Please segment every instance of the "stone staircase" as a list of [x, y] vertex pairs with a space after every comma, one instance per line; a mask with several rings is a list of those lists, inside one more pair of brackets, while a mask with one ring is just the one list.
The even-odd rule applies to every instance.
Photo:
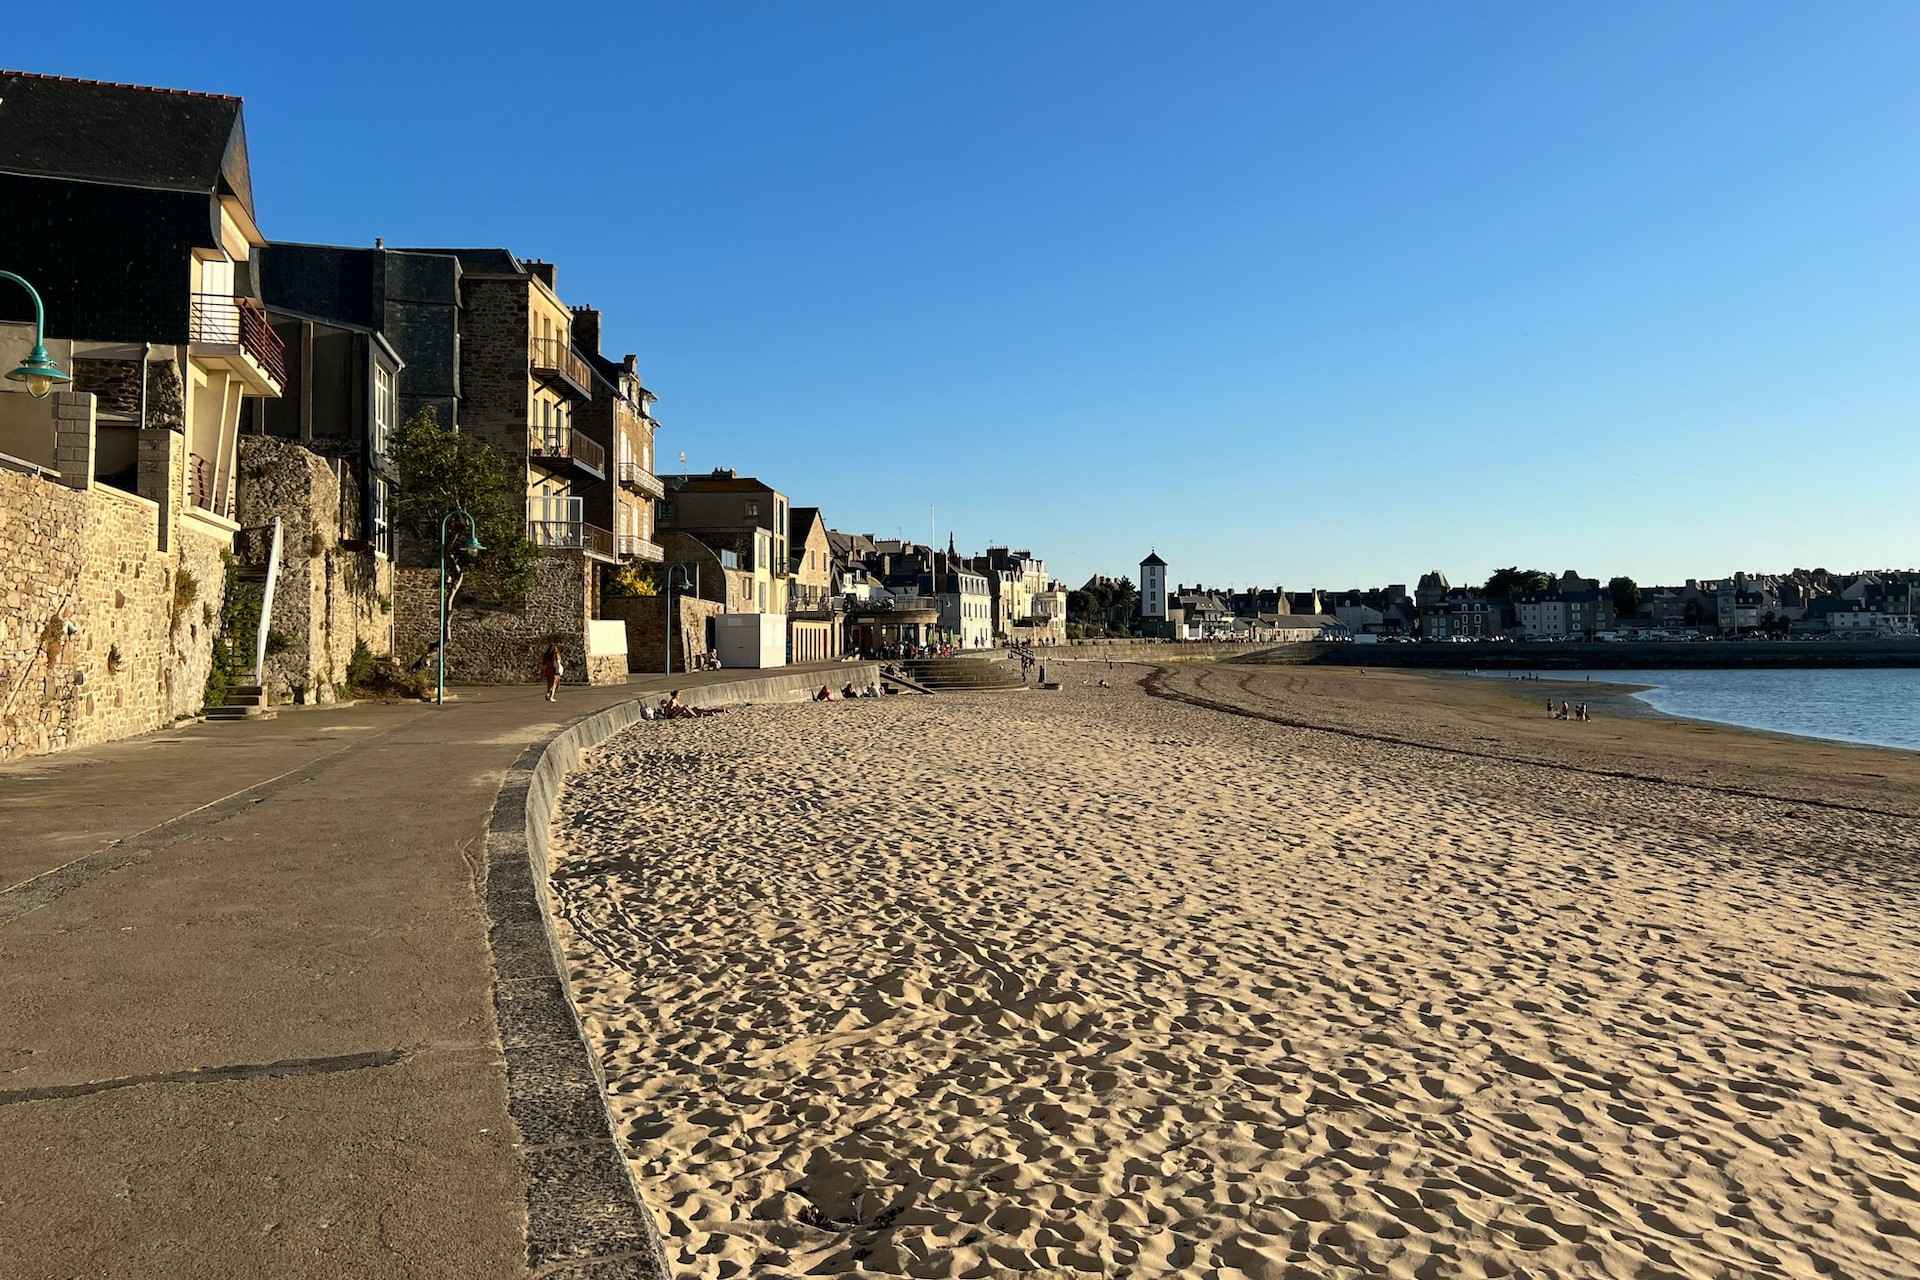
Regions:
[[277, 712], [269, 705], [266, 692], [261, 685], [229, 686], [223, 705], [205, 708], [205, 718], [210, 721], [226, 721], [248, 719], [271, 719], [277, 717]]
[[977, 655], [896, 660], [890, 664], [916, 685], [932, 693], [947, 692], [1020, 689], [1025, 687], [1017, 670], [998, 660], [997, 652], [982, 652]]

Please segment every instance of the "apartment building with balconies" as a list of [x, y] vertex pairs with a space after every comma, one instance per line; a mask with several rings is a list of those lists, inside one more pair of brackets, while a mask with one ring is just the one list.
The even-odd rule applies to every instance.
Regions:
[[[448, 650], [449, 677], [468, 682], [526, 681], [535, 678], [540, 653], [550, 639], [560, 645], [569, 680], [612, 682], [626, 678], [624, 629], [600, 617], [602, 574], [619, 561], [613, 529], [587, 516], [588, 493], [614, 475], [607, 445], [586, 431], [585, 409], [595, 398], [596, 374], [574, 345], [573, 312], [559, 297], [553, 263], [518, 257], [504, 248], [408, 246], [395, 252], [456, 259], [459, 269], [457, 410], [459, 429], [492, 445], [525, 484], [526, 537], [541, 551], [530, 590], [521, 599], [472, 600], [453, 628]], [[404, 661], [435, 642], [437, 590], [408, 565], [400, 576], [399, 654]], [[617, 652], [605, 637], [619, 634]]]
[[605, 478], [580, 485], [585, 521], [612, 529], [616, 560], [622, 565], [660, 563], [664, 555], [656, 539], [656, 504], [665, 491], [653, 470], [655, 434], [658, 426], [650, 412], [656, 397], [642, 382], [634, 353], [615, 361], [601, 353], [602, 314], [594, 307], [573, 306], [573, 347], [586, 360], [593, 383], [593, 397], [578, 408], [574, 424], [607, 452], [610, 464]]
[[[234, 535], [237, 440], [245, 403], [280, 396], [286, 380], [284, 347], [261, 307], [251, 261], [265, 242], [255, 220], [242, 102], [238, 97], [4, 71], [0, 78], [0, 219], [6, 234], [6, 267], [31, 281], [45, 302], [49, 352], [73, 374], [73, 391], [95, 393], [99, 404], [93, 474], [102, 483], [155, 500], [177, 493], [183, 515], [212, 537]], [[0, 323], [32, 320], [24, 293], [0, 289]], [[0, 418], [0, 450], [31, 460], [36, 444]]]
[[[28, 281], [43, 303], [47, 352], [72, 378], [71, 386], [41, 400], [9, 382], [0, 393], [0, 526], [0, 681], [38, 691], [16, 701], [0, 736], [0, 757], [75, 746], [162, 728], [201, 710], [223, 633], [236, 535], [238, 438], [248, 402], [279, 397], [286, 383], [284, 348], [259, 305], [252, 260], [264, 241], [256, 222], [242, 101], [219, 95], [0, 70], [0, 265]], [[0, 281], [0, 356], [15, 364], [33, 341], [35, 308], [27, 293]], [[263, 632], [242, 638], [250, 652]]]

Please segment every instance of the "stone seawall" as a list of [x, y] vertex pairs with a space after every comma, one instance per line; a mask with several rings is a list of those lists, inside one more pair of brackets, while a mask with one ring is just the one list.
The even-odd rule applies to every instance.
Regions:
[[1318, 645], [1278, 646], [1271, 644], [1193, 641], [1189, 642], [1153, 640], [1101, 640], [1035, 647], [1033, 651], [1040, 659], [1109, 659], [1115, 661], [1138, 661], [1169, 662], [1224, 659], [1281, 648], [1325, 648]]
[[1317, 663], [1333, 665], [1436, 669], [1563, 670], [1623, 669], [1920, 667], [1920, 640], [1851, 640], [1845, 641], [1791, 642], [1709, 641], [1688, 643], [1420, 644], [1363, 645], [1348, 643], [1271, 646], [1242, 660], [1266, 663]]
[[[524, 751], [502, 781], [486, 836], [485, 897], [494, 970], [495, 1013], [507, 1066], [508, 1109], [519, 1132], [526, 1168], [528, 1265], [542, 1275], [621, 1276], [635, 1280], [665, 1280], [669, 1274], [657, 1224], [632, 1176], [607, 1108], [603, 1070], [582, 1029], [562, 949], [554, 935], [548, 884], [551, 824], [560, 791], [586, 752], [641, 720], [641, 705], [656, 692], [579, 719]], [[701, 707], [808, 700], [822, 674], [814, 671], [711, 680], [682, 689], [682, 701]], [[879, 664], [847, 664], [832, 673], [863, 684], [879, 679]]]

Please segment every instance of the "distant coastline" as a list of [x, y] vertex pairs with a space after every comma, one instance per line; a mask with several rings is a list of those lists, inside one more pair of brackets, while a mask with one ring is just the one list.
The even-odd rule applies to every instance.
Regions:
[[1783, 641], [1632, 642], [1416, 644], [1307, 643], [1275, 646], [1239, 661], [1458, 670], [1556, 671], [1708, 668], [1731, 669], [1920, 668], [1920, 639], [1799, 642]]

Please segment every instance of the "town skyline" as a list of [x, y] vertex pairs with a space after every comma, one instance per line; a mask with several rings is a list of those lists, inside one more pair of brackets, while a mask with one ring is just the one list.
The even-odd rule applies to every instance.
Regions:
[[[748, 15], [646, 8], [600, 24], [564, 94], [474, 117], [464, 85], [513, 66], [505, 47], [443, 70], [408, 55], [446, 32], [447, 10], [383, 15], [381, 42], [337, 42], [361, 19], [296, 15], [276, 43], [112, 22], [37, 38], [28, 70], [235, 93], [246, 99], [264, 216], [287, 241], [496, 244], [563, 264], [570, 295], [615, 317], [606, 341], [659, 381], [663, 447], [693, 471], [739, 465], [774, 475], [880, 530], [922, 538], [930, 489], [942, 538], [1042, 546], [1066, 578], [1105, 571], [1145, 518], [1188, 516], [1161, 549], [1194, 576], [1382, 581], [1440, 564], [1470, 575], [1519, 559], [1669, 581], [1723, 563], [1873, 564], [1920, 543], [1920, 461], [1906, 444], [1920, 408], [1908, 350], [1920, 313], [1902, 245], [1920, 204], [1903, 152], [1920, 114], [1907, 69], [1920, 53], [1920, 20], [1900, 6], [1856, 5], [1846, 21], [1764, 4], [1726, 15], [1628, 6], [1601, 32], [1570, 11], [1392, 12], [1390, 45], [1371, 16], [1226, 10], [1199, 26], [1141, 7]], [[554, 182], [519, 164], [556, 136], [603, 140], [617, 158]], [[854, 470], [812, 444], [819, 436], [886, 444]], [[1793, 481], [1846, 491], [1811, 520], [1786, 497]], [[1017, 485], [1000, 472], [1016, 448], [1042, 466]], [[1781, 473], [1781, 456], [1810, 459], [1799, 477]], [[1160, 91], [1137, 93], [1142, 65]]]

